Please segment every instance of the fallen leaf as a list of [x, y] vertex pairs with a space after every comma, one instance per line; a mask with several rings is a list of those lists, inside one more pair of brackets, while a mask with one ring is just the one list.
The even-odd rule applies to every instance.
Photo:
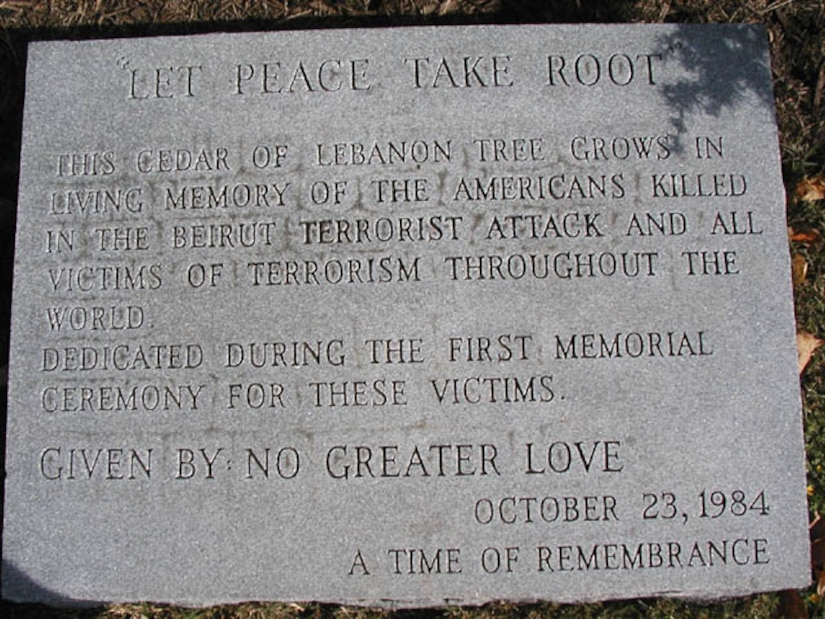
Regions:
[[789, 228], [789, 239], [794, 242], [811, 243], [818, 241], [821, 237], [820, 233], [816, 230], [807, 229], [805, 230], [796, 231], [792, 228]]
[[811, 201], [816, 201], [825, 199], [825, 177], [815, 177], [813, 178], [806, 178], [799, 182], [796, 188], [795, 193], [796, 198], [800, 200]]
[[809, 530], [811, 546], [811, 564], [813, 571], [817, 589], [817, 595], [821, 597], [825, 591], [825, 521], [818, 512], [809, 526]]
[[798, 363], [798, 373], [801, 374], [809, 362], [814, 353], [824, 342], [813, 335], [800, 331], [797, 335]]
[[817, 596], [822, 597], [825, 592], [825, 572], [821, 569], [814, 569], [814, 573], [816, 578], [816, 586]]
[[809, 531], [811, 540], [825, 539], [825, 521], [819, 513], [815, 511], [815, 516], [813, 521], [809, 525]]
[[779, 591], [780, 599], [780, 616], [786, 619], [807, 619], [808, 615], [805, 603], [797, 591], [793, 590]]
[[800, 254], [794, 254], [792, 262], [792, 274], [793, 284], [796, 286], [801, 285], [805, 281], [808, 269], [808, 263], [804, 256]]
[[822, 571], [825, 566], [825, 540], [817, 539], [812, 541], [811, 545], [812, 553], [812, 564], [818, 571]]

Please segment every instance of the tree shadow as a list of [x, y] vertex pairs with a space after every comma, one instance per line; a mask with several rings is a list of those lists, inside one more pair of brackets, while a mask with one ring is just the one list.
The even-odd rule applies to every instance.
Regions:
[[769, 60], [766, 50], [767, 35], [763, 27], [745, 25], [675, 25], [669, 33], [658, 37], [657, 45], [665, 66], [676, 62], [688, 76], [660, 86], [660, 91], [668, 108], [672, 112], [671, 121], [678, 138], [689, 129], [691, 116], [708, 115], [718, 118], [723, 112], [748, 113], [752, 106], [760, 108], [773, 118], [774, 101]]
[[68, 607], [89, 608], [100, 604], [92, 601], [78, 600], [64, 596], [38, 584], [8, 561], [2, 560], [2, 573], [3, 595], [5, 599], [28, 601], [32, 600], [52, 606], [64, 608]]

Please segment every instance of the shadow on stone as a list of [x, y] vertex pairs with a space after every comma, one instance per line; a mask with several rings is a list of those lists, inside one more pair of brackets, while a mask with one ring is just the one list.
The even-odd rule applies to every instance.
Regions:
[[66, 597], [38, 584], [7, 561], [2, 560], [2, 590], [4, 600], [37, 600], [48, 605], [63, 607], [92, 607], [100, 604], [90, 601], [78, 600]]
[[[771, 70], [764, 52], [765, 29], [748, 26], [702, 26], [680, 25], [675, 27], [671, 34], [660, 37], [658, 43], [664, 62], [678, 62], [691, 77], [661, 86], [661, 93], [673, 114], [670, 120], [677, 134], [684, 134], [690, 124], [689, 117], [700, 114], [718, 117], [725, 111], [732, 111], [743, 105], [759, 106], [772, 115], [773, 93], [766, 75]], [[718, 61], [724, 57], [724, 64]]]

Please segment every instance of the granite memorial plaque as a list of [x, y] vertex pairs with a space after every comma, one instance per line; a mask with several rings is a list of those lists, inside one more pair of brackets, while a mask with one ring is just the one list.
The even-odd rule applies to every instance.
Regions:
[[32, 44], [29, 48], [14, 285], [2, 590], [7, 599], [73, 603], [137, 600], [201, 605], [246, 600], [308, 600], [404, 607], [482, 603], [493, 599], [576, 601], [658, 595], [714, 597], [805, 586], [809, 576], [804, 460], [783, 192], [764, 30], [749, 26], [513, 26], [283, 32]]

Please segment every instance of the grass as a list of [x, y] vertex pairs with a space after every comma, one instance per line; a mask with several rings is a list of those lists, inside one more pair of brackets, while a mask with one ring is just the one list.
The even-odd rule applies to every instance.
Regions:
[[[25, 41], [31, 38], [53, 38], [173, 33], [270, 28], [362, 26], [442, 23], [619, 22], [764, 23], [769, 33], [773, 65], [775, 94], [785, 182], [789, 197], [788, 220], [793, 230], [810, 232], [791, 244], [791, 250], [807, 267], [806, 275], [794, 284], [798, 329], [825, 340], [825, 201], [794, 199], [796, 188], [807, 179], [825, 178], [825, 7], [821, 0], [692, 0], [668, 1], [412, 0], [168, 0], [52, 0], [48, 1], [0, 0], [0, 234], [0, 291], [0, 321], [8, 325], [13, 219], [16, 189]], [[80, 610], [57, 610], [39, 606], [0, 603], [0, 615], [6, 618], [219, 619], [234, 617], [245, 619], [493, 619], [683, 617], [726, 617], [825, 616], [825, 604], [812, 587], [806, 591], [759, 595], [701, 606], [668, 599], [626, 601], [579, 605], [532, 604], [528, 605], [495, 604], [479, 608], [453, 608], [391, 613], [326, 605], [247, 604], [196, 609], [139, 604]], [[825, 353], [818, 352], [801, 376], [807, 443], [811, 517], [825, 512]], [[8, 330], [0, 332], [0, 366], [7, 366]]]

